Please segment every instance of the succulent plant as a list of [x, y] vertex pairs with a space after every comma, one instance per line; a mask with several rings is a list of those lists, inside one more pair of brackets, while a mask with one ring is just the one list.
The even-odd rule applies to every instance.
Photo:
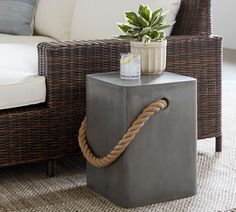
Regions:
[[141, 41], [145, 43], [159, 41], [161, 41], [165, 39], [165, 34], [164, 29], [168, 28], [175, 23], [166, 23], [165, 21], [167, 13], [168, 12], [164, 12], [162, 8], [159, 8], [152, 12], [148, 5], [145, 6], [141, 4], [139, 7], [138, 15], [134, 12], [125, 12], [125, 16], [127, 21], [127, 23], [118, 23], [119, 30], [120, 29], [124, 34], [118, 36], [118, 38], [123, 39], [127, 39], [137, 41]]

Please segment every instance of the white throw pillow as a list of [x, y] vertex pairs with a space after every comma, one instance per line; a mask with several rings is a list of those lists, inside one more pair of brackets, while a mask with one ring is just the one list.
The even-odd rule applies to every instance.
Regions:
[[39, 0], [38, 6], [36, 11], [35, 22], [35, 30], [37, 35], [41, 35], [48, 36], [61, 41], [70, 39], [70, 32], [73, 13], [76, 0]]
[[37, 75], [38, 73], [38, 59], [37, 44], [0, 44], [0, 59], [1, 57], [0, 64], [0, 75], [7, 70], [8, 72], [13, 71], [24, 72], [33, 75]]
[[[169, 11], [167, 18], [167, 20], [171, 22], [174, 21], [179, 10], [181, 0], [78, 0], [75, 7], [74, 16], [72, 21], [71, 34], [71, 39], [76, 40], [101, 39], [112, 38], [116, 35], [121, 34], [117, 26], [117, 22], [125, 22], [124, 13], [126, 11], [136, 11], [137, 13], [140, 4], [148, 5], [153, 11], [157, 8], [162, 8]], [[169, 36], [171, 34], [172, 28], [166, 29], [166, 36]]]

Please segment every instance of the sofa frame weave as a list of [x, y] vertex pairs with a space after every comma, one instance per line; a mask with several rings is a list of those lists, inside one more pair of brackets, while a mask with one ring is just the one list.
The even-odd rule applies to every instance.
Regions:
[[[46, 77], [47, 93], [47, 98], [45, 103], [32, 106], [5, 110], [0, 110], [0, 167], [9, 166], [26, 163], [45, 161], [49, 161], [48, 166], [48, 174], [52, 177], [54, 165], [53, 160], [79, 154], [79, 148], [77, 138], [78, 134], [78, 130], [86, 112], [86, 74], [102, 72], [118, 71], [120, 54], [131, 50], [128, 42], [113, 40], [96, 40], [94, 41], [72, 41], [52, 43], [42, 43], [38, 45], [39, 61], [39, 75]], [[216, 151], [221, 151], [221, 80], [222, 58], [222, 37], [212, 36], [211, 19], [211, 5], [210, 0], [182, 0], [181, 7], [172, 34], [168, 39], [167, 70], [173, 72], [193, 77], [197, 79], [198, 85], [198, 139], [216, 137]]]

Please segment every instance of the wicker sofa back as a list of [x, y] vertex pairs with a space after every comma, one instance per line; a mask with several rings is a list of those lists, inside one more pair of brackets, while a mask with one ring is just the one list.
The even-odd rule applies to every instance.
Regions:
[[181, 6], [176, 19], [176, 23], [172, 32], [172, 35], [211, 35], [212, 33], [212, 26], [211, 5], [211, 0], [182, 0], [181, 2]]

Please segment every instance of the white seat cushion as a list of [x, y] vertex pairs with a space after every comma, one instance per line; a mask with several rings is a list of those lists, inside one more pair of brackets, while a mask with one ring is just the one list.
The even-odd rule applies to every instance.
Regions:
[[42, 76], [38, 76], [38, 63], [37, 44], [0, 44], [0, 101], [0, 109], [12, 108], [35, 104], [45, 102], [46, 96], [46, 91], [45, 78]]
[[34, 75], [24, 72], [14, 71], [10, 70], [6, 70], [5, 74], [1, 73], [0, 80], [0, 109], [5, 109], [14, 108], [18, 107], [31, 105], [40, 103], [45, 102], [46, 96], [46, 92], [45, 77], [41, 76]]
[[7, 43], [37, 43], [37, 44], [43, 42], [48, 42], [57, 41], [54, 39], [49, 37], [43, 36], [24, 36], [12, 35], [4, 34], [0, 34], [0, 44]]
[[37, 47], [37, 43], [33, 43], [35, 44], [0, 44], [0, 74], [5, 74], [6, 70], [10, 71], [14, 71], [25, 72], [35, 75], [38, 73], [38, 58]]
[[[116, 35], [121, 34], [117, 26], [117, 22], [125, 22], [124, 13], [126, 11], [136, 11], [137, 13], [140, 4], [148, 5], [153, 11], [157, 8], [162, 8], [169, 11], [167, 17], [167, 21], [172, 22], [174, 21], [179, 10], [181, 0], [96, 0], [77, 0], [74, 12], [74, 16], [72, 21], [71, 32], [71, 39], [74, 40], [100, 39], [112, 38]], [[172, 28], [166, 29], [166, 36], [169, 36], [171, 34]]]

